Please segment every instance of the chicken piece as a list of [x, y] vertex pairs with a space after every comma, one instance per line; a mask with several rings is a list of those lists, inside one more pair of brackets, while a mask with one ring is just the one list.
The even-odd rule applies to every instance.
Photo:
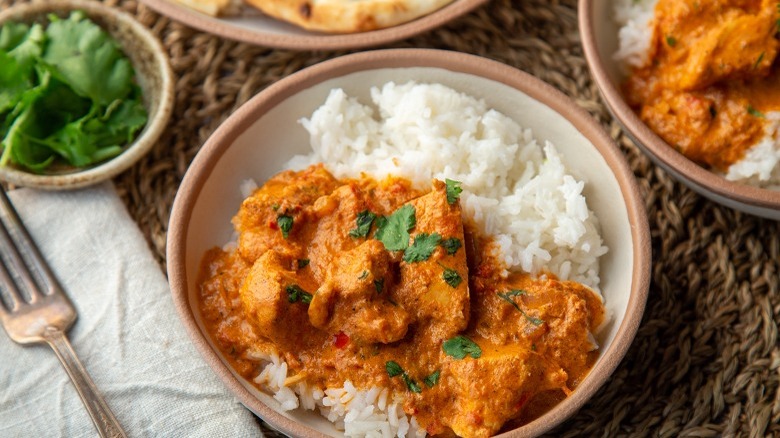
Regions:
[[255, 326], [259, 335], [275, 343], [282, 345], [300, 342], [299, 335], [301, 327], [309, 326], [307, 312], [307, 293], [298, 283], [294, 272], [286, 269], [289, 263], [283, 256], [274, 251], [266, 251], [254, 264], [242, 284], [239, 292], [242, 303], [250, 320]]
[[668, 71], [667, 86], [680, 90], [697, 90], [725, 80], [744, 79], [766, 76], [776, 56], [779, 42], [775, 39], [777, 14], [776, 2], [698, 0], [695, 8], [679, 0], [671, 0], [658, 5], [660, 21], [657, 37], [661, 39], [658, 44], [665, 48], [668, 56], [679, 67]]
[[[267, 251], [272, 249], [290, 258], [302, 258], [305, 251], [305, 242], [297, 237], [304, 233], [311, 210], [310, 206], [320, 197], [331, 193], [338, 185], [337, 180], [319, 164], [300, 172], [285, 171], [269, 180], [242, 203], [238, 213], [233, 219], [234, 227], [240, 236], [238, 251], [251, 264]], [[280, 218], [283, 216], [290, 218], [290, 228], [286, 234], [280, 227]]]
[[410, 320], [408, 313], [402, 308], [388, 301], [386, 290], [392, 281], [389, 271], [389, 256], [381, 242], [372, 239], [366, 241], [351, 251], [344, 253], [336, 259], [329, 272], [329, 276], [315, 293], [308, 311], [309, 319], [312, 325], [332, 333], [342, 331], [352, 339], [367, 343], [388, 343], [400, 340], [405, 336]]
[[311, 261], [310, 266], [315, 279], [321, 283], [325, 281], [337, 258], [343, 254], [355, 248], [367, 238], [363, 237], [351, 237], [349, 231], [356, 228], [356, 218], [359, 213], [368, 209], [363, 193], [355, 183], [347, 183], [334, 190], [330, 195], [318, 199], [313, 209], [318, 221], [316, 230], [308, 250], [309, 257]]
[[462, 246], [464, 242], [463, 226], [459, 201], [451, 205], [447, 201], [445, 183], [434, 179], [432, 192], [408, 202], [415, 207], [416, 224], [411, 235], [411, 242], [422, 233], [430, 235], [437, 232], [443, 241], [455, 238], [460, 246], [451, 255], [441, 244], [437, 246], [427, 260], [400, 263], [400, 285], [393, 291], [393, 298], [413, 315], [414, 320], [426, 326], [437, 341], [446, 340], [466, 328], [469, 317], [468, 269], [465, 250]]
[[479, 437], [489, 437], [498, 431], [508, 419], [519, 415], [524, 403], [538, 393], [549, 390], [566, 388], [567, 374], [563, 370], [548, 362], [540, 355], [530, 350], [513, 345], [500, 347], [483, 345], [481, 358], [473, 359], [454, 360], [446, 364], [444, 374], [452, 376], [455, 408], [450, 418], [445, 420], [449, 426], [458, 436]]

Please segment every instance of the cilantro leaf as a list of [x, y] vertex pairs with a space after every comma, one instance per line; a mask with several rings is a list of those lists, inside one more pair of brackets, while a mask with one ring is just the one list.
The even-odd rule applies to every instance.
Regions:
[[442, 347], [443, 351], [448, 355], [458, 359], [463, 359], [468, 355], [475, 359], [479, 358], [482, 352], [481, 348], [475, 343], [466, 337], [464, 336], [458, 336], [443, 342]]
[[441, 246], [445, 249], [448, 255], [454, 255], [457, 251], [462, 245], [461, 241], [455, 237], [446, 239], [441, 242]]
[[425, 233], [421, 233], [415, 236], [413, 243], [404, 252], [403, 260], [408, 263], [423, 261], [429, 258], [441, 240], [441, 236], [437, 233], [429, 234]]
[[747, 110], [747, 112], [751, 115], [755, 117], [761, 118], [765, 118], [765, 115], [761, 112], [756, 109], [751, 105], [748, 105]]
[[385, 366], [388, 374], [390, 378], [400, 375], [404, 373], [403, 369], [402, 368], [397, 362], [393, 361], [387, 361]]
[[409, 245], [409, 232], [416, 224], [415, 210], [414, 206], [407, 204], [398, 209], [388, 217], [382, 217], [377, 222], [377, 229], [374, 237], [382, 242], [387, 250], [394, 251], [405, 250]]
[[462, 277], [454, 270], [449, 268], [445, 268], [442, 277], [447, 284], [453, 288], [457, 288], [462, 281]]
[[373, 213], [368, 210], [365, 210], [357, 214], [356, 223], [357, 224], [356, 228], [349, 231], [349, 235], [354, 238], [366, 237], [370, 231], [371, 226], [376, 218], [376, 214]]
[[9, 22], [0, 26], [0, 120], [0, 134], [3, 148], [0, 165], [6, 165], [11, 162], [36, 172], [42, 171], [56, 160], [62, 160], [74, 166], [83, 167], [119, 155], [148, 121], [139, 86], [133, 83], [134, 73], [129, 61], [109, 35], [80, 12], [74, 12], [66, 19], [50, 16], [50, 24], [45, 28], [39, 24], [28, 25]]
[[43, 54], [42, 58], [46, 63], [55, 67], [59, 78], [71, 86], [76, 93], [90, 99], [100, 105], [107, 105], [115, 100], [124, 98], [130, 93], [133, 70], [129, 60], [124, 56], [116, 42], [98, 26], [89, 20], [80, 12], [74, 12], [66, 20], [54, 18], [45, 30], [49, 42]]
[[520, 308], [518, 304], [511, 298], [515, 296], [527, 295], [527, 291], [521, 289], [519, 290], [511, 290], [507, 292], [503, 293], [496, 292], [500, 298], [509, 303], [525, 317], [531, 324], [536, 325], [540, 325], [545, 322], [541, 319], [529, 316], [524, 310]]
[[363, 270], [361, 276], [357, 278], [360, 280], [366, 279], [368, 277], [369, 273], [367, 270]]
[[310, 261], [309, 259], [298, 259], [297, 261], [297, 265], [298, 269], [302, 269], [309, 265]]
[[426, 377], [423, 381], [425, 385], [431, 388], [437, 384], [440, 378], [440, 370], [438, 370]]
[[460, 181], [451, 180], [449, 179], [445, 179], [446, 188], [446, 192], [447, 202], [452, 205], [456, 202], [462, 192], [462, 188], [460, 187], [461, 183]]
[[288, 295], [288, 303], [294, 303], [299, 301], [305, 304], [310, 304], [312, 300], [313, 296], [309, 293], [304, 290], [296, 284], [293, 284], [286, 287], [286, 292]]
[[374, 280], [374, 285], [376, 289], [377, 293], [382, 293], [384, 286], [385, 279], [383, 278], [379, 278], [381, 279]]
[[421, 388], [417, 382], [409, 377], [409, 376], [397, 362], [393, 361], [387, 361], [385, 365], [386, 371], [388, 374], [388, 376], [392, 378], [400, 375], [407, 387], [411, 392], [417, 393], [421, 393]]
[[294, 220], [292, 216], [286, 215], [277, 215], [277, 224], [282, 233], [283, 237], [287, 239], [291, 230], [293, 226]]
[[407, 373], [403, 373], [401, 377], [404, 382], [409, 390], [414, 393], [420, 393], [422, 389], [418, 383], [414, 380], [409, 377]]

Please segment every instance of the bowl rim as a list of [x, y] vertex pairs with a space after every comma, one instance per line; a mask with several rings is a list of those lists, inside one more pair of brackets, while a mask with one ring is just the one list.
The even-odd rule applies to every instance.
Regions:
[[582, 44], [587, 63], [608, 109], [638, 147], [664, 167], [671, 170], [676, 177], [699, 193], [706, 194], [710, 192], [717, 196], [735, 201], [745, 205], [780, 211], [780, 191], [769, 190], [731, 181], [706, 169], [688, 158], [667, 143], [642, 121], [624, 99], [620, 90], [611, 80], [605, 67], [605, 62], [597, 47], [597, 35], [593, 14], [597, 0], [580, 0], [578, 7], [578, 18]]
[[[130, 15], [117, 9], [92, 0], [52, 0], [44, 2], [19, 4], [0, 12], [0, 24], [8, 20], [13, 20], [17, 17], [66, 10], [82, 10], [89, 16], [104, 16], [127, 25], [132, 31], [133, 36], [143, 41], [144, 45], [150, 47], [155, 64], [160, 67], [161, 88], [154, 119], [150, 118], [135, 140], [119, 155], [97, 165], [69, 173], [57, 174], [37, 174], [10, 167], [0, 167], [0, 179], [16, 185], [52, 190], [76, 189], [99, 183], [118, 175], [129, 168], [150, 151], [164, 131], [173, 112], [174, 102], [174, 76], [167, 53], [159, 39], [147, 28]], [[113, 38], [121, 45], [119, 39]], [[134, 66], [135, 72], [139, 70]]]
[[145, 5], [161, 14], [199, 30], [232, 40], [243, 42], [265, 47], [303, 51], [312, 50], [326, 50], [357, 49], [389, 43], [408, 38], [441, 26], [459, 17], [488, 2], [488, 0], [455, 0], [439, 9], [411, 21], [386, 28], [365, 32], [338, 34], [317, 33], [308, 31], [303, 35], [278, 34], [252, 30], [229, 23], [218, 17], [212, 17], [170, 0], [139, 0]]
[[346, 55], [314, 65], [274, 83], [242, 106], [222, 124], [206, 142], [194, 159], [181, 184], [173, 205], [168, 229], [167, 248], [167, 268], [174, 304], [187, 332], [205, 360], [242, 403], [274, 427], [293, 436], [315, 437], [321, 434], [274, 411], [252, 395], [227, 368], [212, 349], [198, 326], [190, 306], [185, 261], [189, 221], [199, 194], [220, 157], [241, 134], [258, 118], [288, 97], [321, 82], [355, 72], [385, 68], [401, 68], [414, 67], [439, 68], [483, 77], [517, 89], [548, 106], [565, 118], [592, 143], [613, 171], [625, 201], [634, 249], [631, 288], [625, 316], [612, 343], [587, 377], [572, 395], [538, 419], [500, 436], [533, 436], [541, 434], [556, 426], [575, 413], [609, 378], [625, 355], [636, 334], [642, 318], [649, 290], [651, 254], [650, 233], [643, 201], [633, 174], [621, 152], [602, 127], [586, 112], [561, 92], [531, 75], [499, 62], [464, 53], [431, 49], [386, 49]]

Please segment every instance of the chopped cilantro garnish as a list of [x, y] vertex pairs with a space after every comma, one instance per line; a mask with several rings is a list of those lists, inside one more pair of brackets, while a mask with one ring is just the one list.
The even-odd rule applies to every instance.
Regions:
[[377, 221], [377, 230], [374, 237], [382, 242], [387, 250], [393, 251], [404, 250], [409, 246], [409, 232], [416, 225], [415, 210], [414, 206], [406, 204], [398, 209], [388, 217], [380, 217]]
[[425, 233], [421, 233], [415, 236], [413, 243], [404, 252], [403, 260], [408, 263], [428, 260], [434, 250], [441, 240], [441, 236], [436, 232], [429, 234]]
[[444, 342], [442, 345], [443, 351], [448, 355], [458, 359], [463, 359], [468, 355], [475, 359], [479, 358], [482, 352], [481, 348], [475, 343], [466, 337], [464, 336], [458, 336]]
[[440, 376], [440, 370], [438, 370], [433, 373], [425, 378], [423, 381], [425, 385], [431, 388], [437, 384], [439, 380]]
[[286, 291], [288, 295], [288, 302], [293, 303], [300, 301], [305, 304], [311, 303], [312, 299], [312, 295], [301, 288], [297, 284], [293, 284], [286, 287]]
[[441, 246], [445, 249], [448, 255], [454, 255], [457, 251], [462, 245], [461, 241], [455, 237], [446, 239], [441, 242]]
[[404, 372], [402, 368], [397, 362], [393, 361], [387, 361], [386, 364], [386, 370], [390, 378], [400, 375]]
[[442, 277], [447, 284], [453, 288], [457, 288], [462, 281], [461, 276], [454, 270], [449, 268], [445, 268]]
[[531, 324], [536, 325], [541, 325], [544, 321], [538, 318], [532, 317], [528, 315], [525, 311], [521, 309], [518, 305], [511, 297], [522, 295], [526, 295], [528, 293], [524, 290], [510, 290], [509, 292], [501, 293], [497, 293], [498, 296], [509, 303], [525, 317]]
[[671, 47], [675, 47], [677, 43], [677, 41], [675, 37], [671, 36], [666, 36], [666, 40], [667, 44]]
[[462, 192], [462, 188], [460, 187], [461, 183], [460, 181], [451, 180], [449, 179], [445, 179], [446, 188], [446, 192], [447, 202], [450, 204], [454, 204], [457, 200]]
[[756, 69], [758, 68], [765, 55], [765, 52], [762, 52], [759, 56], [754, 65], [753, 68]]
[[272, 206], [273, 211], [277, 211], [280, 207], [280, 204], [276, 203], [275, 202]]
[[421, 388], [418, 383], [409, 377], [409, 376], [397, 362], [393, 361], [387, 361], [385, 367], [389, 377], [393, 378], [400, 375], [409, 390], [415, 393], [421, 393]]
[[421, 388], [419, 384], [414, 380], [409, 377], [408, 374], [404, 373], [401, 377], [404, 382], [407, 386], [410, 391], [414, 393], [419, 393], [421, 392]]
[[381, 279], [374, 280], [374, 285], [376, 289], [377, 293], [382, 293], [384, 286], [384, 278], [379, 278]]
[[370, 273], [366, 270], [364, 270], [361, 275], [358, 279], [362, 280], [367, 278], [369, 274]]
[[356, 228], [349, 231], [349, 235], [354, 238], [366, 237], [370, 231], [372, 224], [376, 218], [376, 214], [373, 213], [368, 210], [365, 210], [357, 214], [356, 223]]
[[310, 261], [309, 259], [298, 259], [297, 261], [297, 265], [299, 269], [305, 268], [305, 267], [309, 265]]
[[763, 118], [765, 117], [764, 114], [759, 111], [750, 105], [748, 105], [747, 110], [747, 112], [751, 115], [755, 117]]
[[277, 218], [277, 224], [282, 233], [283, 237], [287, 239], [291, 230], [293, 226], [294, 221], [292, 216], [287, 215], [279, 215]]

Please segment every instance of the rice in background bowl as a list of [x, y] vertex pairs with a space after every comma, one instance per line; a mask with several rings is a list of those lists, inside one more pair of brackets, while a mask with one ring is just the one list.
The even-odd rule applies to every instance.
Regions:
[[369, 88], [389, 82], [404, 83], [411, 80], [442, 84], [461, 92], [484, 99], [487, 105], [532, 129], [537, 138], [551, 140], [559, 150], [566, 166], [572, 168], [585, 183], [583, 191], [591, 209], [600, 217], [605, 245], [611, 249], [602, 258], [600, 286], [613, 321], [602, 331], [600, 357], [589, 375], [571, 396], [539, 419], [514, 431], [526, 435], [536, 435], [548, 430], [575, 412], [604, 382], [620, 361], [636, 331], [644, 306], [649, 278], [649, 235], [643, 209], [631, 173], [619, 152], [593, 120], [557, 91], [533, 78], [504, 65], [469, 55], [429, 50], [388, 50], [347, 56], [312, 67], [274, 84], [235, 113], [210, 139], [195, 159], [182, 185], [174, 207], [169, 234], [169, 276], [180, 315], [198, 348], [217, 373], [242, 402], [276, 428], [295, 436], [319, 436], [338, 433], [328, 422], [317, 414], [282, 410], [280, 403], [234, 374], [205, 335], [195, 308], [195, 278], [200, 255], [205, 250], [229, 240], [232, 232], [229, 222], [242, 200], [236, 189], [246, 178], [263, 181], [278, 172], [293, 155], [308, 153], [308, 135], [298, 124], [298, 120], [309, 116], [334, 88], [339, 88], [363, 102], [370, 101]]

